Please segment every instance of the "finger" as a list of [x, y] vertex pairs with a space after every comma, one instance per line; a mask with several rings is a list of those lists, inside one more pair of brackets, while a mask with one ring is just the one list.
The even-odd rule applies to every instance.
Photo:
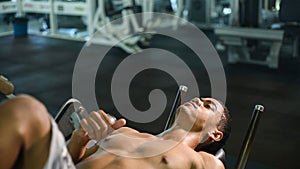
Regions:
[[122, 118], [122, 119], [117, 120], [112, 126], [112, 128], [116, 130], [120, 128], [125, 126], [126, 124], [126, 120]]
[[93, 132], [93, 130], [89, 124], [88, 123], [86, 119], [82, 119], [80, 122], [80, 124], [84, 131], [88, 132], [86, 133], [88, 134]]
[[112, 122], [110, 118], [103, 110], [99, 110], [99, 114], [101, 115], [102, 119], [104, 119], [106, 123], [104, 124], [106, 124], [106, 128], [105, 129], [106, 135], [102, 136], [105, 137], [111, 133], [114, 129], [112, 127], [113, 122]]
[[123, 118], [118, 120], [113, 123], [111, 120], [111, 119], [103, 110], [99, 110], [99, 114], [100, 112], [101, 114], [105, 119], [108, 123], [109, 121], [110, 126], [114, 129], [115, 129], [115, 130], [125, 126], [126, 124], [126, 120], [124, 119]]
[[91, 116], [100, 127], [100, 131], [97, 132], [99, 133], [101, 138], [105, 138], [103, 137], [107, 136], [108, 132], [108, 128], [110, 127], [107, 122], [104, 121], [102, 116], [98, 113], [100, 112], [92, 112]]
[[107, 127], [108, 123], [108, 121], [107, 123], [99, 112], [92, 112], [91, 117], [98, 123], [101, 128], [103, 127]]
[[[118, 126], [122, 126], [121, 127], [125, 125], [124, 123], [126, 123], [126, 121], [124, 119], [119, 122], [116, 124], [116, 121], [112, 121], [111, 119], [112, 118], [107, 115], [109, 114], [106, 114], [103, 110], [99, 110], [99, 112], [101, 115], [108, 123], [109, 124], [107, 130], [108, 128], [107, 133], [107, 135], [111, 133], [116, 129], [121, 128]], [[114, 127], [115, 126], [117, 127]]]
[[101, 128], [98, 124], [93, 118], [92, 115], [91, 115], [88, 122], [89, 122], [90, 125], [93, 130], [93, 137], [92, 135], [93, 139], [97, 140], [100, 139], [101, 139], [102, 132]]
[[95, 139], [99, 137], [101, 134], [97, 132], [98, 130], [99, 132], [100, 128], [95, 121], [90, 118], [92, 117], [87, 117], [89, 118], [85, 118], [81, 121], [81, 125], [84, 130], [88, 132], [88, 134], [91, 139]]
[[106, 122], [108, 122], [108, 123], [111, 127], [113, 124], [113, 123], [110, 118], [103, 110], [99, 110], [100, 115], [103, 117]]

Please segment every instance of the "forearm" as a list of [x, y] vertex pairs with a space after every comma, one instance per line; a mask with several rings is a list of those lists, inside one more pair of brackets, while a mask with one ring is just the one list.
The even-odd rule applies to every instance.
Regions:
[[70, 140], [67, 146], [69, 152], [71, 156], [73, 161], [75, 164], [79, 162], [84, 156], [86, 152], [87, 147], [87, 143], [88, 143], [90, 139], [85, 131], [80, 128], [79, 129], [74, 131]]

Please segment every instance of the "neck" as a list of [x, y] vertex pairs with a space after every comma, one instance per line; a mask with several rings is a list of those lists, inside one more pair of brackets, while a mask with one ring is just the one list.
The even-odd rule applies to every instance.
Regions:
[[163, 139], [168, 140], [172, 140], [183, 143], [184, 144], [194, 149], [198, 146], [199, 143], [202, 143], [206, 141], [207, 139], [203, 133], [203, 132], [200, 131], [198, 132], [187, 131], [179, 127], [174, 126], [168, 130], [164, 132], [160, 135]]

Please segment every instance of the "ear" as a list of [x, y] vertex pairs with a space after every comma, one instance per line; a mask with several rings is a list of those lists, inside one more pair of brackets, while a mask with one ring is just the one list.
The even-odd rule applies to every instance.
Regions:
[[216, 130], [209, 134], [209, 136], [212, 140], [216, 141], [220, 141], [223, 137], [223, 132], [220, 131], [216, 129]]

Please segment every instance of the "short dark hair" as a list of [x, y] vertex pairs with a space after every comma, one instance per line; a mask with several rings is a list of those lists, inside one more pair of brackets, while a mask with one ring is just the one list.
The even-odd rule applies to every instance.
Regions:
[[216, 152], [222, 148], [225, 144], [228, 139], [231, 132], [231, 118], [228, 110], [225, 105], [221, 102], [219, 101], [223, 107], [223, 110], [221, 118], [217, 126], [217, 129], [223, 133], [223, 137], [220, 141], [216, 141], [208, 145], [204, 146], [202, 146], [200, 145], [195, 148], [196, 151], [203, 151], [207, 152], [211, 154], [216, 154]]

